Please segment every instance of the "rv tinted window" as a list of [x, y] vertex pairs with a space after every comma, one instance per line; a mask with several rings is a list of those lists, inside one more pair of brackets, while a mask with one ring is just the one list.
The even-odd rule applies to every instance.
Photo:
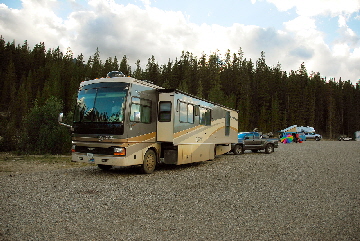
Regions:
[[123, 117], [125, 102], [125, 98], [127, 94], [127, 90], [122, 87], [104, 87], [102, 88], [92, 88], [88, 89], [84, 88], [79, 91], [78, 97], [75, 110], [74, 118], [74, 122], [123, 122]]
[[194, 105], [183, 102], [181, 102], [179, 103], [180, 115], [180, 122], [189, 123], [193, 124], [194, 122]]
[[200, 124], [203, 125], [210, 126], [211, 124], [211, 109], [207, 109], [202, 107], [200, 107]]
[[179, 105], [180, 113], [179, 111], [180, 115], [180, 119], [179, 117], [180, 122], [187, 122], [187, 103], [181, 102], [179, 103], [180, 107]]
[[149, 100], [136, 97], [133, 97], [132, 100], [131, 106], [130, 121], [136, 122], [149, 123], [151, 122], [151, 101]]
[[159, 116], [158, 118], [160, 122], [170, 122], [171, 120], [171, 111], [172, 103], [168, 101], [161, 101], [159, 104]]
[[194, 122], [194, 106], [192, 104], [188, 104], [188, 122], [193, 124]]

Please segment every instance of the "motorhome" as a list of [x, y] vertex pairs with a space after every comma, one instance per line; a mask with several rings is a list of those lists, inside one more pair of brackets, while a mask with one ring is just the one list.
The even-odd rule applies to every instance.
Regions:
[[[165, 89], [148, 82], [135, 79], [131, 77], [125, 77], [119, 72], [110, 72], [106, 78], [85, 81], [80, 84], [72, 128], [72, 161], [97, 164], [103, 170], [109, 169], [113, 166], [131, 166], [138, 165], [143, 173], [152, 173], [158, 163], [181, 165], [188, 163], [204, 161], [214, 159], [216, 155], [224, 154], [230, 151], [232, 143], [237, 143], [238, 123], [238, 111], [191, 95], [175, 89]], [[59, 124], [63, 119], [59, 118]]]
[[319, 141], [323, 138], [322, 137], [320, 134], [316, 134], [314, 128], [309, 126], [300, 126], [295, 125], [291, 126], [279, 131], [280, 132], [279, 137], [280, 138], [285, 135], [290, 134], [294, 135], [298, 134], [300, 138], [304, 141], [309, 140], [314, 140]]

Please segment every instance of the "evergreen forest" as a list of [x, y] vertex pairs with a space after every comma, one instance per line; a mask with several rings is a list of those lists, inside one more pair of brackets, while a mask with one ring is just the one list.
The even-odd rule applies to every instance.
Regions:
[[236, 54], [229, 51], [225, 53], [214, 52], [208, 55], [195, 56], [188, 52], [182, 52], [180, 56], [163, 64], [157, 62], [154, 55], [148, 58], [148, 62], [143, 64], [138, 59], [135, 64], [129, 63], [126, 54], [120, 60], [116, 57], [108, 57], [105, 61], [101, 58], [99, 48], [86, 60], [83, 55], [74, 56], [70, 48], [65, 54], [58, 48], [46, 49], [45, 43], [36, 44], [31, 50], [26, 40], [22, 45], [5, 41], [1, 35], [0, 45], [0, 151], [14, 151], [31, 154], [60, 154], [69, 152], [71, 145], [70, 131], [57, 123], [57, 114], [64, 111], [68, 125], [72, 120], [72, 113], [80, 81], [106, 76], [109, 71], [118, 70], [129, 76], [142, 80], [147, 80], [165, 88], [175, 88], [199, 97], [239, 110], [239, 131], [252, 131], [255, 127], [264, 133], [271, 132], [276, 133], [280, 130], [293, 125], [314, 127], [325, 138], [333, 139], [341, 135], [353, 136], [355, 131], [360, 131], [360, 84], [353, 85], [350, 80], [344, 81], [324, 78], [317, 72], [308, 73], [304, 63], [300, 64], [298, 69], [287, 72], [282, 70], [279, 62], [276, 66], [267, 66], [264, 52], [260, 52], [257, 60], [246, 59], [241, 47]]

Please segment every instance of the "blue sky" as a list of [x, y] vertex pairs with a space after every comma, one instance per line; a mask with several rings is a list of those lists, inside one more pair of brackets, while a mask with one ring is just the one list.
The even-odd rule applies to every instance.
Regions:
[[266, 28], [270, 27], [281, 28], [284, 21], [290, 20], [295, 16], [295, 12], [293, 10], [284, 12], [279, 12], [273, 4], [263, 1], [252, 4], [251, 1], [244, 0], [214, 1], [196, 1], [192, 0], [174, 1], [159, 0], [151, 3], [151, 6], [170, 11], [181, 11], [188, 15], [190, 21], [199, 24], [216, 24], [228, 27], [232, 26], [235, 23], [239, 23], [247, 25], [255, 25]]
[[241, 46], [245, 58], [255, 60], [260, 57], [261, 50], [265, 52], [265, 58], [269, 67], [280, 63], [284, 71], [297, 70], [303, 61], [309, 73], [313, 71], [327, 77], [357, 82], [360, 78], [360, 0], [226, 0], [220, 1], [206, 0], [86, 0], [0, 0], [0, 33], [6, 41], [16, 40], [18, 44], [26, 40], [31, 46], [44, 41], [47, 48], [55, 48], [59, 46], [64, 53], [69, 47], [75, 56], [81, 53], [87, 58], [95, 53], [97, 47], [103, 59], [116, 56], [120, 60], [125, 54], [133, 65], [138, 58], [144, 66], [149, 58], [154, 55], [159, 64], [166, 63], [169, 59], [173, 60], [181, 55], [181, 51], [188, 51], [199, 57], [204, 53], [209, 54], [218, 51], [224, 54], [228, 49], [235, 54]]

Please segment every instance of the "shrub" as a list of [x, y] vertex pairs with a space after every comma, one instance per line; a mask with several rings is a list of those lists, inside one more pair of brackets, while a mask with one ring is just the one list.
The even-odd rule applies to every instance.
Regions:
[[63, 105], [62, 101], [54, 97], [50, 97], [43, 106], [40, 106], [36, 103], [25, 118], [23, 128], [20, 147], [20, 152], [30, 154], [61, 154], [68, 153], [71, 147], [71, 138], [69, 129], [58, 124], [58, 115], [61, 111], [62, 113]]

